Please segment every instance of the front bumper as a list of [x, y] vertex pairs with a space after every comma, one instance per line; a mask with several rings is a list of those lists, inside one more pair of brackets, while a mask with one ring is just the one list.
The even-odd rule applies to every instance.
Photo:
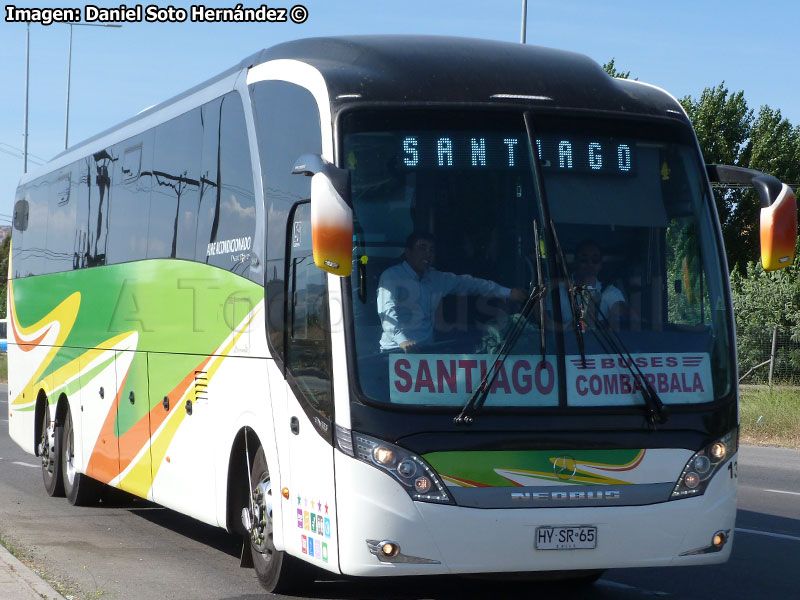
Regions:
[[[725, 468], [715, 475], [703, 496], [642, 506], [562, 508], [481, 509], [416, 502], [390, 477], [370, 466], [335, 451], [340, 566], [343, 573], [356, 576], [384, 576], [548, 571], [713, 564], [727, 561], [731, 551], [736, 511], [736, 482]], [[534, 541], [537, 526], [593, 525], [598, 528], [598, 547], [591, 550], [535, 550]], [[403, 556], [426, 560], [393, 562], [382, 561], [371, 552], [367, 540], [390, 540], [398, 543]], [[687, 554], [709, 546], [717, 531], [728, 531], [728, 541], [721, 551]]]

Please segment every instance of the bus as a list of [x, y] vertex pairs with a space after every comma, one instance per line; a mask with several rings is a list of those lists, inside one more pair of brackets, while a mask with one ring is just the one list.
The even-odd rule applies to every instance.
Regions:
[[46, 492], [77, 505], [93, 503], [109, 485], [243, 537], [242, 564], [253, 566], [267, 591], [287, 591], [322, 572], [367, 577], [452, 574], [596, 579], [608, 568], [701, 565], [727, 561], [734, 537], [738, 444], [737, 365], [728, 271], [711, 183], [752, 184], [761, 198], [762, 263], [770, 270], [792, 264], [798, 227], [793, 190], [767, 174], [704, 163], [687, 115], [673, 97], [648, 83], [610, 78], [594, 61], [574, 53], [496, 41], [442, 37], [358, 36], [296, 40], [256, 53], [233, 68], [59, 154], [38, 172], [23, 176], [15, 200], [9, 284], [9, 431], [16, 444], [40, 458]]

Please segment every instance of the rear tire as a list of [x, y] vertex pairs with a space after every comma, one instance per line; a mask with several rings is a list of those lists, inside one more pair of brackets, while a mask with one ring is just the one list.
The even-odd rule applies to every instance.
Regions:
[[61, 450], [63, 429], [61, 425], [56, 424], [51, 434], [51, 420], [49, 407], [45, 398], [43, 411], [41, 433], [39, 444], [39, 453], [42, 463], [42, 471], [44, 486], [48, 495], [52, 497], [64, 497], [64, 491], [61, 460]]
[[302, 585], [306, 568], [303, 562], [283, 552], [275, 549], [273, 541], [272, 502], [272, 490], [269, 472], [263, 448], [259, 448], [255, 456], [251, 472], [252, 487], [250, 496], [255, 507], [252, 530], [245, 534], [245, 542], [249, 547], [257, 576], [261, 585], [270, 593], [283, 593], [297, 589]]
[[97, 504], [100, 488], [100, 483], [84, 474], [77, 472], [74, 460], [74, 451], [75, 441], [74, 428], [70, 408], [67, 409], [63, 424], [61, 461], [64, 491], [69, 503], [74, 506], [84, 506]]

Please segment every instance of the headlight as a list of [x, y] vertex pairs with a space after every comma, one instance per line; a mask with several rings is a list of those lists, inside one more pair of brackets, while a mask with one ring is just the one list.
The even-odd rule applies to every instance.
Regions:
[[390, 475], [401, 484], [413, 500], [447, 504], [454, 503], [437, 473], [422, 458], [407, 450], [379, 439], [356, 432], [350, 432], [337, 424], [336, 429], [337, 444], [342, 451]]
[[677, 499], [702, 495], [713, 476], [738, 450], [738, 428], [737, 428], [693, 455], [686, 464], [671, 494], [671, 499]]

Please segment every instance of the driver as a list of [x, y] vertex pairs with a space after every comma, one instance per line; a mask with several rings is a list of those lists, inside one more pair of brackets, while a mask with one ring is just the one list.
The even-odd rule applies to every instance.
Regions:
[[[598, 278], [603, 266], [603, 254], [598, 243], [592, 240], [584, 240], [577, 245], [575, 252], [575, 271], [573, 275], [573, 283], [578, 286], [584, 286], [593, 298], [593, 303], [598, 304], [601, 311], [612, 324], [618, 324], [625, 306], [625, 299], [621, 291], [615, 286], [609, 283], [605, 284]], [[571, 314], [568, 302], [562, 294], [562, 315], [569, 319]], [[587, 312], [592, 312], [594, 307], [583, 307]], [[582, 297], [579, 304], [583, 304]]]
[[412, 352], [415, 346], [433, 342], [433, 324], [435, 311], [443, 297], [450, 294], [478, 295], [508, 299], [522, 303], [528, 295], [520, 288], [509, 289], [491, 281], [432, 269], [435, 253], [435, 241], [432, 235], [424, 233], [412, 233], [407, 239], [403, 262], [385, 270], [380, 277], [377, 295], [377, 308], [382, 324], [383, 333], [379, 343], [382, 352], [401, 351]]

